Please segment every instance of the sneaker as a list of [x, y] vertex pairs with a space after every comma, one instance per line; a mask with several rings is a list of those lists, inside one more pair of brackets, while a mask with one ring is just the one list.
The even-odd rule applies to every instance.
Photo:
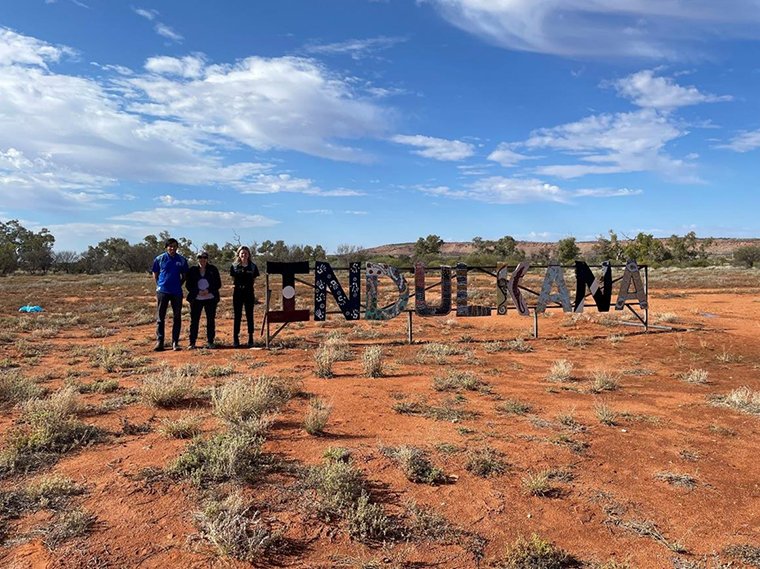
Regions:
[[234, 339], [233, 342], [233, 348], [240, 348], [240, 343], [238, 339]]
[[213, 342], [208, 342], [205, 347], [208, 349], [215, 349], [216, 346], [215, 345]]
[[188, 350], [194, 350], [196, 349], [196, 345], [193, 343], [192, 343], [188, 345]]
[[180, 351], [181, 349], [181, 348], [178, 342], [173, 342], [172, 346], [172, 350], [175, 351]]
[[254, 347], [254, 343], [253, 340], [249, 340], [247, 343], [247, 348], [252, 348]]
[[164, 346], [163, 342], [159, 342], [161, 341], [157, 342], [154, 348], [154, 351], [157, 352], [164, 351]]

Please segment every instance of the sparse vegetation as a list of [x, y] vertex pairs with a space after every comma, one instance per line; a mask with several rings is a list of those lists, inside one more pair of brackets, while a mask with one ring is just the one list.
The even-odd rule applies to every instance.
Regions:
[[370, 378], [376, 378], [383, 377], [384, 373], [383, 356], [383, 351], [381, 347], [377, 346], [370, 346], [365, 349], [362, 355], [363, 376]]
[[679, 374], [679, 378], [684, 382], [698, 385], [703, 385], [709, 383], [709, 371], [702, 369], [690, 369], [689, 371]]
[[258, 511], [253, 511], [239, 492], [234, 492], [221, 501], [212, 499], [205, 504], [203, 509], [195, 513], [194, 518], [200, 537], [211, 544], [220, 555], [248, 562], [258, 562], [279, 539], [279, 535], [264, 523]]
[[745, 413], [756, 415], [760, 415], [760, 391], [755, 391], [744, 385], [743, 387], [735, 389], [725, 395], [714, 396], [712, 399], [713, 404], [721, 406], [725, 406], [739, 411]]
[[572, 380], [572, 374], [574, 366], [572, 363], [565, 359], [555, 360], [546, 376], [546, 379], [551, 382], [567, 382]]
[[0, 408], [8, 406], [12, 406], [39, 397], [42, 393], [42, 389], [34, 382], [23, 375], [20, 371], [14, 369], [8, 370], [0, 370]]
[[508, 399], [496, 405], [496, 410], [502, 413], [508, 414], [523, 415], [532, 411], [532, 406], [528, 403], [514, 399]]
[[51, 549], [55, 548], [63, 542], [69, 539], [86, 535], [92, 531], [96, 521], [95, 515], [80, 509], [75, 509], [60, 514], [46, 530], [44, 539], [45, 545]]
[[500, 569], [562, 569], [578, 566], [577, 562], [566, 552], [535, 534], [528, 538], [519, 538], [507, 547], [505, 554], [495, 565]]
[[166, 408], [178, 405], [193, 397], [195, 393], [193, 377], [184, 373], [181, 369], [175, 369], [165, 366], [158, 372], [147, 376], [142, 380], [141, 396], [150, 405]]
[[101, 346], [92, 351], [90, 358], [91, 363], [94, 367], [98, 367], [108, 372], [133, 370], [147, 364], [149, 359], [145, 357], [135, 357], [128, 348], [120, 344]]
[[333, 366], [336, 360], [336, 355], [333, 347], [323, 344], [318, 347], [315, 353], [314, 358], [316, 366], [315, 369], [315, 375], [320, 378], [330, 378], [334, 377]]
[[594, 405], [594, 411], [597, 418], [600, 422], [606, 425], [611, 426], [616, 425], [618, 414], [613, 409], [603, 402], [599, 402]]
[[240, 379], [213, 389], [211, 395], [211, 402], [214, 414], [230, 425], [239, 426], [244, 426], [249, 423], [256, 424], [258, 420], [269, 414], [275, 413], [292, 395], [292, 385], [280, 378], [272, 376], [260, 376], [253, 378]]
[[664, 481], [674, 486], [679, 486], [691, 489], [696, 488], [697, 480], [692, 476], [687, 474], [665, 471], [655, 473], [655, 479]]
[[446, 483], [449, 479], [442, 470], [434, 466], [425, 451], [416, 447], [405, 445], [399, 447], [383, 449], [384, 454], [395, 460], [398, 464], [406, 477], [410, 482], [430, 484], [433, 485]]
[[166, 419], [162, 420], [159, 430], [163, 435], [170, 438], [185, 439], [190, 439], [198, 436], [201, 432], [202, 416], [190, 414], [186, 414], [176, 419]]
[[555, 496], [559, 489], [552, 483], [549, 472], [544, 470], [538, 472], [528, 473], [521, 479], [521, 485], [525, 494], [542, 497]]
[[167, 470], [170, 475], [181, 478], [187, 478], [197, 485], [203, 485], [210, 482], [218, 482], [236, 478], [246, 479], [252, 477], [256, 473], [261, 462], [261, 448], [264, 438], [240, 429], [217, 434], [207, 439], [197, 438], [191, 442], [183, 453], [171, 463]]
[[502, 455], [494, 449], [489, 447], [483, 447], [481, 448], [472, 450], [467, 453], [467, 461], [465, 466], [468, 471], [480, 477], [488, 477], [500, 475], [506, 472], [507, 466], [501, 457]]
[[477, 391], [486, 392], [490, 391], [488, 384], [483, 381], [474, 374], [468, 371], [462, 371], [450, 370], [445, 377], [436, 376], [433, 381], [433, 388], [438, 391], [452, 391], [456, 392], [465, 391]]
[[332, 410], [332, 405], [317, 397], [309, 399], [309, 405], [304, 420], [304, 429], [311, 435], [317, 436], [323, 434]]
[[617, 373], [604, 370], [597, 370], [592, 373], [592, 381], [588, 391], [590, 391], [597, 394], [602, 392], [615, 391], [620, 387], [620, 377]]

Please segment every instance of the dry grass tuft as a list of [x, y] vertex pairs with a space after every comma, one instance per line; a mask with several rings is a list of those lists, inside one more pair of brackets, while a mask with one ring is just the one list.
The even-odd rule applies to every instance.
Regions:
[[564, 359], [554, 361], [546, 377], [547, 380], [551, 382], [567, 382], [572, 380], [572, 374], [574, 366], [572, 363]]
[[760, 415], [760, 391], [754, 391], [747, 386], [735, 389], [726, 395], [714, 396], [712, 400], [713, 405], [725, 406], [746, 413], [756, 415]]
[[150, 405], [164, 408], [178, 405], [195, 396], [194, 381], [193, 377], [186, 374], [180, 369], [173, 369], [167, 366], [156, 373], [148, 376], [143, 379], [141, 391], [142, 398]]
[[311, 435], [318, 436], [324, 434], [324, 430], [332, 411], [332, 405], [317, 397], [309, 399], [309, 405], [304, 420], [304, 429]]
[[377, 346], [368, 346], [363, 353], [362, 358], [363, 373], [365, 377], [372, 378], [376, 378], [383, 377], [384, 373], [383, 356], [383, 351], [381, 347]]
[[595, 393], [599, 393], [612, 391], [616, 391], [620, 386], [620, 375], [617, 373], [604, 370], [596, 370], [592, 372], [592, 381], [588, 391]]
[[687, 383], [699, 385], [703, 385], [709, 383], [709, 371], [702, 369], [691, 369], [687, 372], [681, 373], [678, 377], [683, 381]]
[[263, 418], [267, 414], [271, 414], [276, 412], [291, 398], [293, 386], [280, 378], [272, 376], [260, 376], [253, 378], [241, 379], [213, 389], [211, 396], [211, 401], [214, 415], [220, 418], [230, 425], [243, 426], [247, 423]]
[[168, 438], [187, 439], [193, 438], [201, 434], [201, 424], [203, 420], [202, 416], [191, 414], [186, 414], [177, 419], [163, 419], [158, 431]]

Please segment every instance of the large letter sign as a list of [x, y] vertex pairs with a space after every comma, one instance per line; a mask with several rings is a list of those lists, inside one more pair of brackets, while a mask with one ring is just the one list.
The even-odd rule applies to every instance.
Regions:
[[529, 316], [529, 310], [525, 300], [519, 288], [520, 280], [523, 278], [529, 267], [529, 264], [524, 262], [520, 262], [513, 272], [510, 280], [508, 284], [508, 288], [518, 313], [523, 316]]
[[[554, 302], [562, 305], [564, 312], [572, 312], [572, 307], [570, 302], [569, 293], [563, 275], [562, 268], [558, 265], [550, 265], [547, 270], [541, 291], [537, 301], [536, 312], [540, 313], [545, 312], [547, 306], [549, 302]], [[558, 293], [551, 293], [553, 283], [557, 285]]]
[[283, 310], [277, 311], [269, 311], [267, 315], [269, 322], [278, 323], [305, 321], [309, 320], [310, 312], [308, 309], [296, 310], [295, 305], [295, 298], [296, 294], [295, 285], [295, 274], [308, 274], [310, 270], [308, 261], [298, 262], [275, 262], [271, 261], [267, 263], [267, 274], [278, 274], [282, 275], [282, 304]]
[[425, 266], [421, 263], [415, 263], [415, 312], [421, 316], [442, 316], [448, 314], [451, 310], [451, 268], [448, 266], [441, 266], [441, 301], [439, 305], [432, 307], [428, 305], [425, 299], [426, 294], [425, 279]]
[[574, 305], [574, 311], [577, 313], [583, 312], [585, 302], [586, 290], [588, 286], [596, 305], [599, 312], [608, 312], [611, 304], [612, 284], [612, 277], [610, 263], [609, 261], [602, 262], [603, 272], [601, 281], [595, 277], [587, 264], [581, 261], [576, 261], [575, 265], [576, 283], [576, 295]]
[[468, 305], [468, 294], [467, 290], [468, 272], [467, 264], [459, 263], [456, 266], [457, 294], [456, 305], [457, 303], [456, 316], [461, 317], [491, 316], [491, 306]]
[[[367, 297], [365, 319], [370, 320], [389, 320], [394, 318], [400, 314], [407, 306], [409, 298], [409, 293], [405, 279], [401, 273], [394, 267], [384, 264], [367, 262], [366, 267], [366, 275]], [[383, 308], [378, 308], [378, 278], [381, 276], [388, 276], [393, 282], [399, 293], [399, 299], [393, 304]]]
[[[628, 300], [635, 299], [638, 301], [640, 308], [645, 310], [648, 308], [647, 295], [642, 283], [639, 268], [635, 260], [629, 260], [626, 265], [616, 305], [616, 310], [622, 310]], [[630, 290], [631, 283], [635, 289], [632, 293]]]
[[331, 293], [346, 320], [358, 320], [360, 316], [360, 263], [356, 262], [349, 263], [349, 293], [347, 297], [330, 264], [326, 262], [315, 261], [314, 311], [314, 321], [324, 321], [326, 317], [327, 290]]

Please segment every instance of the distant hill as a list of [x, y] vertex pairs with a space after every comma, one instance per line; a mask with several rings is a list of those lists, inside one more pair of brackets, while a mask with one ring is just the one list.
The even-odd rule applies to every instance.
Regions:
[[[727, 238], [713, 238], [712, 242], [706, 250], [711, 257], [728, 257], [739, 247], [749, 245], [760, 245], [760, 238], [745, 239]], [[411, 256], [414, 251], [415, 242], [408, 243], [388, 244], [365, 249], [370, 255], [387, 256]], [[475, 248], [471, 242], [445, 242], [441, 249], [442, 255], [456, 257], [475, 253]], [[519, 241], [517, 246], [529, 255], [536, 253], [544, 248], [556, 246], [556, 242]], [[591, 251], [595, 241], [579, 241], [577, 244], [583, 255]], [[660, 241], [667, 245], [667, 238], [661, 238]], [[706, 239], [699, 239], [700, 243]], [[622, 238], [620, 242], [626, 242]]]

